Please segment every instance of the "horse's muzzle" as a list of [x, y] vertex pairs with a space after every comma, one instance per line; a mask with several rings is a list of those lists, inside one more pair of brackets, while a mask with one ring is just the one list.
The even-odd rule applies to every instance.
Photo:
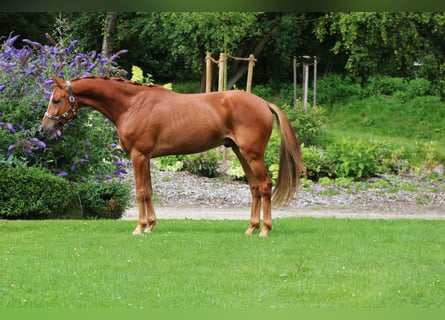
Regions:
[[50, 125], [40, 125], [37, 130], [40, 134], [47, 136], [54, 136], [55, 133], [57, 129], [55, 125], [54, 125], [48, 124]]

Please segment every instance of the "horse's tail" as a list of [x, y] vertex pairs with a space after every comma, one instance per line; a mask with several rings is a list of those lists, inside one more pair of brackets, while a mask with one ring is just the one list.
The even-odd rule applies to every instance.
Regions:
[[277, 181], [274, 189], [272, 193], [272, 200], [275, 205], [284, 205], [290, 202], [297, 191], [301, 174], [301, 173], [306, 171], [301, 158], [300, 145], [290, 122], [282, 111], [278, 107], [273, 104], [269, 104], [269, 107], [276, 116], [281, 137], [281, 141], [279, 161], [279, 169]]

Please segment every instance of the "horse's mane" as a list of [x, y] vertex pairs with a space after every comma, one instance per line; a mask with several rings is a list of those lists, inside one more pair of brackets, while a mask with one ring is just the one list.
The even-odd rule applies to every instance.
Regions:
[[91, 75], [93, 76], [88, 76], [75, 78], [70, 81], [76, 81], [84, 79], [101, 79], [109, 81], [113, 81], [125, 83], [132, 85], [139, 86], [151, 87], [156, 88], [165, 88], [161, 86], [154, 84], [141, 83], [129, 80], [124, 78], [118, 77], [99, 76]]

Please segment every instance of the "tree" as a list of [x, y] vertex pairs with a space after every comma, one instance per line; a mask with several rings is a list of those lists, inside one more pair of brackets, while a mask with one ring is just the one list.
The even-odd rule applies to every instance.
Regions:
[[445, 14], [441, 13], [379, 12], [362, 12], [344, 13], [336, 12], [326, 14], [320, 20], [314, 31], [317, 37], [322, 42], [329, 38], [334, 40], [331, 50], [335, 54], [345, 54], [347, 58], [344, 66], [347, 71], [355, 75], [365, 77], [375, 74], [383, 74], [403, 77], [424, 76], [434, 81], [443, 76], [439, 71], [444, 64], [445, 50], [443, 39], [445, 35]]
[[106, 19], [106, 21], [104, 33], [102, 47], [102, 55], [106, 57], [109, 57], [113, 52], [115, 39], [117, 28], [118, 13], [116, 12], [107, 12]]
[[[170, 54], [184, 61], [191, 74], [201, 77], [201, 91], [204, 91], [204, 65], [206, 52], [213, 52], [214, 58], [218, 59], [220, 51], [232, 55], [233, 55], [247, 41], [252, 38], [260, 36], [257, 17], [261, 15], [260, 13], [246, 12], [192, 12], [188, 13], [165, 13], [160, 16], [162, 23], [169, 35], [174, 35], [172, 48]], [[233, 75], [237, 76], [237, 68], [232, 68], [229, 73], [227, 83], [235, 82], [230, 79]], [[243, 73], [247, 72], [247, 68], [242, 68]]]
[[[246, 57], [253, 53], [258, 61], [254, 73], [254, 83], [264, 83], [270, 81], [288, 81], [291, 77], [291, 62], [293, 55], [313, 54], [319, 56], [324, 52], [329, 52], [328, 42], [321, 44], [314, 37], [312, 31], [321, 13], [276, 13], [241, 12], [120, 12], [114, 46], [118, 49], [129, 49], [128, 53], [120, 59], [121, 66], [129, 71], [133, 64], [152, 74], [157, 82], [174, 82], [201, 79], [203, 91], [204, 87], [205, 57], [207, 51], [212, 52], [213, 58], [218, 59], [220, 52], [225, 52], [233, 56]], [[73, 16], [72, 22], [76, 37], [85, 50], [97, 50], [99, 40], [101, 36], [100, 31], [106, 18], [104, 13], [80, 13]], [[229, 60], [227, 87], [231, 88], [236, 82], [241, 81], [241, 88], [244, 84], [244, 77], [247, 70], [247, 62]], [[332, 65], [335, 59], [323, 59]], [[215, 88], [218, 77], [213, 77]], [[216, 65], [212, 65], [216, 73]]]

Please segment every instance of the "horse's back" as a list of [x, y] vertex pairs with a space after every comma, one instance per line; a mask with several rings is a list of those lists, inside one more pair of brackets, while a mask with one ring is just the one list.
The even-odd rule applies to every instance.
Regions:
[[225, 112], [225, 113], [232, 121], [245, 119], [258, 121], [261, 123], [266, 122], [268, 123], [272, 121], [272, 115], [267, 101], [251, 93], [240, 90], [230, 90], [228, 91], [218, 92], [214, 93], [202, 94], [203, 99], [211, 101], [211, 106], [217, 110]]

